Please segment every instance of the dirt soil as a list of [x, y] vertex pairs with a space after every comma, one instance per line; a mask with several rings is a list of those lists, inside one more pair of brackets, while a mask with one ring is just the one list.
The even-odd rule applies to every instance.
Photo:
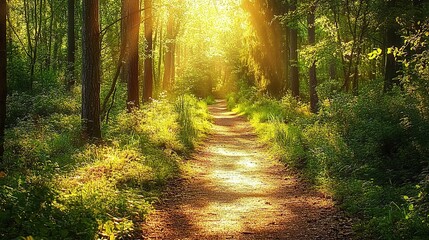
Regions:
[[143, 233], [144, 239], [350, 239], [352, 235], [350, 220], [335, 208], [333, 201], [317, 191], [312, 189], [291, 171], [277, 160], [269, 157], [266, 147], [259, 142], [250, 123], [245, 118], [227, 110], [225, 101], [220, 101], [209, 107], [214, 119], [214, 131], [197, 150], [189, 161], [191, 171], [170, 185], [165, 195], [143, 225]]

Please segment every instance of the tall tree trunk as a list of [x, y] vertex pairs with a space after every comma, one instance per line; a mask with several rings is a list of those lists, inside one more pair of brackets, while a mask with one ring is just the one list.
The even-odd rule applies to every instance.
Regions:
[[171, 72], [170, 81], [170, 85], [172, 88], [175, 84], [176, 68], [176, 44], [175, 40], [172, 41], [174, 41], [171, 45]]
[[[61, 66], [60, 62], [62, 59], [62, 51], [60, 50], [62, 45], [63, 45], [63, 38], [64, 34], [62, 33], [56, 33], [57, 36], [55, 37], [53, 45], [53, 57], [55, 60], [52, 64], [55, 71], [62, 67]], [[56, 24], [56, 29], [58, 29], [58, 25], [59, 25], [58, 21], [54, 24]]]
[[[153, 88], [156, 88], [156, 83], [158, 78], [157, 74], [157, 70], [156, 68], [154, 52], [157, 48], [158, 38], [160, 37], [159, 34], [159, 28], [158, 28], [160, 20], [160, 17], [158, 16], [154, 25], [153, 24], [154, 34], [152, 41], [153, 41], [152, 48], [152, 55], [153, 81]], [[152, 14], [152, 19], [154, 19], [153, 15]]]
[[143, 102], [148, 102], [152, 98], [153, 86], [153, 45], [153, 41], [152, 37], [153, 33], [152, 5], [152, 0], [144, 0], [145, 16], [145, 20], [144, 24], [145, 30], [146, 47], [145, 51], [144, 72], [144, 81], [143, 98]]
[[166, 43], [167, 48], [165, 52], [164, 63], [164, 70], [163, 89], [165, 91], [170, 91], [172, 86], [172, 81], [173, 53], [173, 32], [174, 18], [172, 13], [170, 13], [167, 25], [167, 45]]
[[33, 84], [35, 76], [36, 65], [38, 57], [39, 45], [41, 37], [43, 18], [43, 11], [45, 8], [45, 1], [39, 0], [24, 0], [24, 16], [26, 27], [26, 32], [28, 48], [28, 55], [30, 62], [30, 70], [29, 87], [30, 91], [33, 87]]
[[290, 36], [291, 30], [289, 26], [286, 26], [285, 31], [285, 43], [284, 48], [285, 54], [284, 52], [285, 59], [284, 74], [284, 78], [285, 84], [284, 82], [285, 88], [285, 90], [289, 90], [290, 88], [290, 81], [289, 83], [290, 75], [290, 47], [289, 49], [290, 43]]
[[54, 32], [53, 29], [55, 17], [55, 11], [54, 4], [52, 0], [48, 1], [48, 2], [50, 9], [49, 25], [49, 29], [47, 41], [47, 50], [45, 60], [46, 58], [45, 66], [47, 70], [51, 70], [52, 58], [52, 45]]
[[23, 2], [24, 6], [24, 16], [26, 27], [27, 47], [28, 51], [28, 55], [30, 62], [30, 70], [29, 87], [30, 91], [32, 89], [33, 79], [34, 74], [33, 57], [34, 56], [33, 52], [33, 48], [31, 35], [30, 22], [34, 21], [29, 17], [31, 16], [30, 11], [31, 9], [28, 0], [24, 0]]
[[3, 162], [4, 144], [5, 118], [6, 120], [6, 108], [7, 86], [7, 58], [6, 43], [7, 45], [6, 38], [6, 19], [7, 7], [6, 0], [0, 0], [0, 169]]
[[[316, 61], [315, 59], [309, 69], [309, 86], [310, 102], [310, 106], [311, 112], [316, 113], [317, 113], [318, 109], [318, 97], [316, 89], [317, 85], [316, 66]], [[315, 3], [312, 3], [310, 10], [307, 17], [308, 31], [308, 41], [309, 45], [314, 46], [316, 42], [315, 39], [316, 35], [315, 30], [315, 14], [316, 8]]]
[[163, 24], [160, 24], [159, 37], [159, 54], [157, 70], [157, 79], [156, 77], [157, 84], [157, 88], [159, 89], [162, 83], [161, 73], [161, 69], [163, 60], [164, 53], [163, 49], [164, 51], [163, 40], [164, 42], [163, 35]]
[[352, 83], [352, 92], [354, 95], [358, 95], [359, 83], [359, 69], [361, 53], [362, 50], [360, 46], [359, 46], [357, 50], [356, 62], [354, 67]]
[[74, 15], [75, 9], [75, 0], [68, 0], [68, 20], [67, 41], [67, 73], [66, 77], [67, 81], [67, 90], [71, 91], [71, 89], [75, 84], [75, 19]]
[[129, 1], [129, 12], [130, 14], [128, 27], [129, 33], [129, 62], [128, 85], [128, 90], [127, 107], [130, 112], [134, 108], [139, 107], [139, 49], [138, 49], [140, 21], [140, 5], [139, 1]]
[[[384, 83], [384, 92], [387, 92], [391, 90], [394, 84], [399, 84], [399, 81], [396, 79], [398, 75], [398, 71], [400, 70], [400, 64], [396, 60], [392, 51], [392, 53], [386, 54], [385, 64]], [[385, 33], [385, 45], [386, 43], [385, 49], [386, 53], [388, 48], [396, 47], [400, 47], [402, 43], [401, 42], [401, 38], [398, 33], [399, 28], [396, 23], [391, 23], [393, 24], [389, 24]]]
[[128, 50], [129, 38], [128, 34], [129, 30], [128, 28], [129, 18], [129, 1], [131, 0], [121, 0], [121, 47], [123, 50], [123, 57], [122, 70], [120, 74], [121, 82], [126, 83], [127, 83], [128, 79], [129, 66], [128, 65]]
[[[290, 57], [291, 71], [290, 76], [291, 74], [291, 81], [290, 79], [291, 86], [292, 96], [296, 98], [299, 98], [299, 78], [298, 57], [298, 32], [295, 26], [290, 31]], [[291, 4], [290, 9], [293, 13], [296, 10], [297, 0], [292, 0]]]
[[99, 4], [99, 0], [83, 0], [83, 13], [82, 52], [82, 117], [82, 131], [84, 139], [91, 140], [101, 138], [100, 119], [100, 66], [101, 48], [100, 43]]

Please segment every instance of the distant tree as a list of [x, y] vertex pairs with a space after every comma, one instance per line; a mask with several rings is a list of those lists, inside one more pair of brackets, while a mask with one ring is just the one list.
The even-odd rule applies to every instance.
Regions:
[[75, 82], [75, 19], [74, 15], [75, 9], [75, 0], [68, 0], [68, 18], [67, 43], [67, 72], [66, 76], [67, 80], [67, 89], [69, 90], [74, 86]]
[[44, 9], [46, 9], [46, 1], [40, 0], [23, 0], [24, 8], [24, 15], [26, 27], [27, 47], [27, 54], [29, 58], [30, 66], [30, 76], [28, 88], [31, 90], [33, 88], [33, 84], [35, 76], [36, 66], [39, 55], [41, 40], [44, 15]]
[[82, 123], [83, 137], [90, 140], [94, 139], [101, 138], [100, 119], [100, 62], [101, 48], [100, 43], [99, 4], [98, 0], [83, 0], [83, 13], [82, 52]]
[[[156, 50], [156, 45], [158, 45], [158, 59], [157, 63], [156, 70], [154, 73], [154, 83], [155, 81], [158, 86], [162, 81], [161, 72], [164, 53], [163, 55], [164, 48], [163, 43], [164, 40], [163, 35], [164, 30], [163, 28], [164, 24], [160, 24], [162, 20], [160, 15], [158, 17], [157, 24], [155, 25], [156, 27], [156, 33], [154, 39], [153, 49], [152, 50]], [[153, 63], [155, 59], [155, 57], [156, 56], [152, 55], [152, 59]], [[151, 53], [154, 54], [153, 51]]]
[[152, 98], [153, 84], [153, 30], [152, 7], [152, 0], [144, 0], [145, 16], [145, 20], [144, 24], [146, 44], [145, 54], [144, 69], [143, 102], [148, 102]]
[[139, 1], [129, 1], [128, 5], [129, 7], [129, 22], [128, 26], [129, 34], [129, 61], [128, 84], [128, 93], [127, 104], [128, 110], [139, 106], [139, 51], [138, 47], [139, 39], [140, 17], [140, 5]]
[[[290, 38], [289, 42], [290, 46], [290, 62], [291, 66], [290, 71], [290, 78], [291, 78], [290, 82], [291, 86], [292, 96], [296, 98], [299, 98], [300, 93], [299, 88], [299, 78], [298, 57], [298, 31], [297, 26], [294, 26], [290, 28]], [[293, 15], [296, 10], [297, 2], [297, 0], [292, 0], [291, 3], [290, 7], [290, 11], [291, 11]]]
[[[403, 44], [400, 34], [400, 26], [396, 19], [396, 18], [400, 16], [406, 12], [406, 6], [410, 4], [410, 1], [400, 0], [391, 0], [386, 2], [382, 13], [380, 10], [379, 14], [383, 16], [384, 24], [384, 49], [387, 53], [385, 59], [384, 84], [384, 91], [386, 92], [391, 90], [394, 84], [399, 84], [399, 80], [397, 78], [402, 65], [395, 58], [393, 51], [388, 51], [388, 49], [400, 48]], [[410, 19], [412, 18], [410, 15]]]
[[7, 63], [6, 40], [6, 17], [7, 9], [6, 0], [0, 0], [0, 163], [3, 163], [4, 143], [5, 120], [6, 116], [6, 108], [7, 86], [7, 69], [6, 67]]
[[[284, 86], [285, 90], [289, 90], [290, 86], [290, 81], [289, 83], [290, 77], [290, 47], [289, 49], [290, 43], [290, 33], [291, 29], [288, 24], [285, 24], [284, 35], [284, 42], [283, 46], [284, 56]], [[284, 14], [288, 14], [289, 10], [289, 5], [286, 0], [286, 3], [284, 3]]]
[[123, 55], [122, 58], [124, 59], [120, 59], [120, 62], [122, 70], [120, 74], [122, 83], [126, 83], [128, 80], [128, 54], [127, 50], [128, 46], [128, 41], [129, 37], [128, 34], [129, 12], [129, 0], [121, 0], [121, 50]]
[[[317, 106], [318, 102], [318, 97], [316, 89], [317, 85], [316, 66], [316, 60], [313, 60], [309, 69], [309, 85], [310, 103], [310, 107], [312, 112], [315, 113], [319, 110]], [[307, 18], [308, 32], [308, 44], [312, 46], [314, 46], [316, 42], [315, 21], [315, 15], [316, 7], [315, 2], [311, 3]]]
[[170, 10], [169, 13], [168, 21], [167, 26], [167, 40], [166, 38], [167, 43], [166, 44], [167, 48], [165, 52], [164, 61], [164, 71], [163, 86], [163, 90], [167, 91], [171, 90], [171, 88], [173, 83], [173, 79], [174, 57], [174, 15], [172, 10]]

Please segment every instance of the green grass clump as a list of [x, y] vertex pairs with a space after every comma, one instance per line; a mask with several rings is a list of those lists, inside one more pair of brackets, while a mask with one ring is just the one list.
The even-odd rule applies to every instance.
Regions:
[[[31, 236], [35, 239], [95, 239], [132, 238], [139, 229], [138, 225], [152, 209], [152, 203], [156, 201], [165, 184], [179, 174], [183, 156], [190, 151], [209, 130], [211, 126], [206, 104], [187, 94], [175, 100], [158, 99], [129, 114], [125, 110], [117, 112], [110, 117], [110, 123], [103, 126], [103, 141], [97, 145], [83, 144], [80, 139], [80, 118], [77, 108], [69, 113], [57, 109], [59, 113], [31, 114], [23, 120], [16, 122], [15, 127], [8, 129], [7, 134], [4, 172], [0, 172], [0, 239], [12, 239]], [[50, 104], [50, 101], [41, 101], [41, 105]]]

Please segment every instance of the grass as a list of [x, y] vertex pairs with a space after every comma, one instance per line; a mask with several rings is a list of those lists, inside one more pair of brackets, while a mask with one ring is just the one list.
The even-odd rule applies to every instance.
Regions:
[[383, 95], [369, 88], [362, 98], [339, 94], [322, 102], [320, 114], [311, 114], [307, 105], [287, 96], [280, 100], [276, 100], [261, 96], [250, 88], [229, 96], [228, 103], [230, 108], [247, 115], [260, 137], [270, 148], [272, 154], [299, 171], [322, 192], [333, 197], [342, 209], [359, 220], [355, 225], [356, 239], [426, 239], [429, 235], [429, 210], [427, 173], [429, 140], [420, 137], [426, 133], [429, 123], [413, 102], [413, 98], [398, 91], [388, 95]]
[[0, 239], [28, 238], [39, 239], [103, 239], [132, 238], [139, 230], [139, 224], [151, 210], [165, 184], [179, 174], [183, 159], [209, 130], [211, 126], [206, 103], [188, 95], [173, 100], [159, 99], [130, 114], [120, 110], [112, 116], [109, 124], [103, 126], [103, 142], [97, 145], [84, 144], [80, 140], [80, 118], [77, 111], [28, 115], [7, 131], [5, 171], [0, 173]]

